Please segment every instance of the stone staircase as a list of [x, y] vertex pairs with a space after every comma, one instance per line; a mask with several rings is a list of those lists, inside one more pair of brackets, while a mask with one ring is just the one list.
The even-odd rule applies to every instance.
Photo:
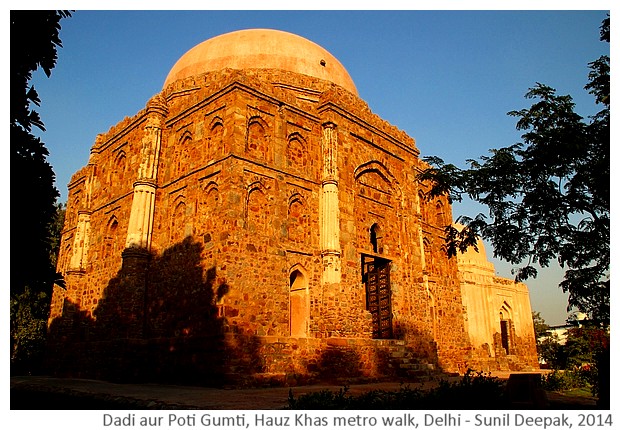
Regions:
[[405, 341], [399, 340], [389, 340], [381, 342], [387, 344], [383, 350], [384, 361], [384, 371], [387, 377], [397, 377], [412, 382], [422, 382], [429, 381], [437, 375], [437, 371], [435, 365], [420, 359], [411, 347], [407, 346]]

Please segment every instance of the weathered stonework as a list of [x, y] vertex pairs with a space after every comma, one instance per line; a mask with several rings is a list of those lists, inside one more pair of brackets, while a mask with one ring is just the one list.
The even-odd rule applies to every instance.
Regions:
[[96, 138], [88, 164], [71, 179], [58, 268], [66, 278], [67, 290], [55, 289], [49, 325], [51, 366], [57, 373], [113, 379], [181, 381], [204, 384], [274, 378], [282, 383], [300, 383], [318, 377], [418, 376], [429, 371], [461, 372], [480, 362], [466, 330], [457, 261], [442, 253], [444, 227], [452, 222], [451, 209], [445, 198], [430, 202], [423, 198], [425, 189], [415, 176], [424, 167], [413, 139], [374, 114], [356, 94], [327, 80], [285, 69], [255, 67], [239, 70], [221, 69], [170, 81], [142, 110]]

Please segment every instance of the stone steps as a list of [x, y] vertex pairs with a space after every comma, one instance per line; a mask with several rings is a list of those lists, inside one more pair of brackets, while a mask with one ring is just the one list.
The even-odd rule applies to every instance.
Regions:
[[389, 354], [387, 358], [387, 366], [395, 376], [405, 378], [410, 381], [421, 382], [432, 380], [436, 370], [434, 365], [426, 362], [419, 359], [411, 348], [407, 347], [405, 341], [392, 341], [392, 343], [388, 348]]

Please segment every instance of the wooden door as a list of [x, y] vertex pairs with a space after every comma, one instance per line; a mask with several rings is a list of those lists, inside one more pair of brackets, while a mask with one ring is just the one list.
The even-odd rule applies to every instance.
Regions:
[[390, 283], [390, 261], [384, 259], [367, 257], [363, 262], [363, 278], [366, 289], [366, 302], [367, 310], [372, 314], [373, 330], [373, 338], [382, 339], [388, 339], [393, 337], [392, 328], [391, 294]]

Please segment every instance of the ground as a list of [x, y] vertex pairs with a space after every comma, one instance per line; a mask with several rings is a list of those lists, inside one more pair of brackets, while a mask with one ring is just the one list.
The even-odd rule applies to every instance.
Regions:
[[[66, 379], [28, 376], [28, 377], [11, 377], [11, 410], [78, 410], [82, 409], [99, 410], [186, 409], [213, 410], [274, 410], [287, 408], [289, 390], [297, 397], [302, 395], [327, 389], [337, 391], [343, 386], [331, 385], [314, 385], [308, 386], [241, 389], [224, 389], [148, 384], [118, 384], [100, 381], [79, 379]], [[553, 392], [546, 392], [549, 409], [596, 409], [596, 400], [586, 392], [557, 393]], [[373, 390], [398, 390], [402, 385], [398, 382], [383, 382], [377, 383], [348, 385], [349, 394], [356, 395]], [[424, 387], [432, 388], [436, 382], [408, 384], [411, 388]], [[496, 374], [500, 378], [507, 378], [509, 374]]]

